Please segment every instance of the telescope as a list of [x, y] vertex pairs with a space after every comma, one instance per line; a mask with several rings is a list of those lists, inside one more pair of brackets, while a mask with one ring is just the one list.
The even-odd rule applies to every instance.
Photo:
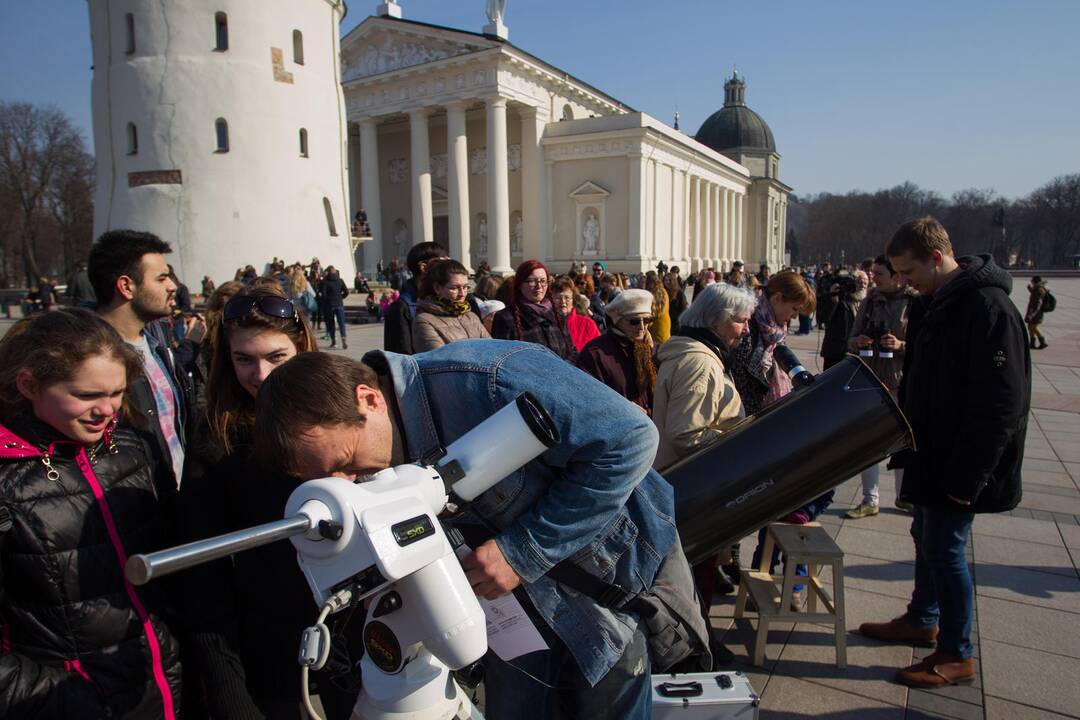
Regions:
[[323, 621], [327, 615], [370, 597], [371, 601], [363, 632], [365, 653], [360, 663], [364, 687], [355, 712], [361, 718], [467, 718], [479, 715], [450, 672], [477, 662], [487, 650], [486, 619], [437, 516], [451, 502], [464, 505], [560, 441], [559, 434], [549, 415], [532, 394], [524, 393], [447, 447], [430, 453], [418, 462], [388, 468], [356, 483], [334, 477], [307, 481], [296, 488], [286, 503], [284, 519], [236, 532], [128, 559], [126, 575], [136, 585], [224, 556], [286, 538], [296, 546], [299, 565], [321, 610], [318, 622], [301, 637], [302, 692], [310, 715], [317, 717], [307, 695], [307, 671], [321, 668], [329, 652], [330, 636]]
[[799, 507], [893, 454], [914, 445], [910, 426], [891, 395], [865, 363], [851, 355], [818, 376], [813, 381], [730, 428], [714, 443], [662, 471], [675, 490], [676, 524], [689, 563], [696, 564]]

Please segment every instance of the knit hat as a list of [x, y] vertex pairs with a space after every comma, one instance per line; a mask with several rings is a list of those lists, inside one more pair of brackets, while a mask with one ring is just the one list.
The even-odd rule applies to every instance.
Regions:
[[617, 322], [623, 317], [633, 315], [648, 315], [652, 313], [652, 307], [654, 300], [652, 293], [642, 289], [628, 289], [622, 291], [605, 306], [605, 312], [611, 318], [613, 323]]
[[487, 318], [488, 316], [505, 308], [505, 304], [501, 301], [492, 299], [493, 300], [479, 301], [477, 304], [480, 311], [481, 320]]

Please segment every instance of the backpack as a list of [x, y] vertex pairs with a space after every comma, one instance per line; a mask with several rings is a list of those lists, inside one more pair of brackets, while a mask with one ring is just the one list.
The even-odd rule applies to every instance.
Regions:
[[1056, 308], [1056, 297], [1047, 289], [1042, 305], [1041, 310], [1044, 313], [1053, 312]]

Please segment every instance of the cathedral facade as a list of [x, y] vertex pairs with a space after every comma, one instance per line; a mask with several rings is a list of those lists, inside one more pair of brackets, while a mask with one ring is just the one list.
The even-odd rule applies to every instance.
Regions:
[[404, 257], [413, 243], [436, 240], [472, 268], [486, 260], [495, 272], [508, 273], [523, 259], [538, 258], [560, 273], [574, 263], [602, 260], [611, 271], [635, 272], [653, 268], [660, 261], [686, 269], [727, 268], [736, 260], [779, 266], [783, 261], [788, 187], [779, 181], [779, 157], [768, 125], [744, 105], [745, 81], [736, 75], [727, 82], [725, 104], [692, 138], [509, 43], [501, 17], [478, 33], [400, 18], [400, 8], [390, 1], [342, 39], [342, 81], [349, 131], [349, 191], [352, 210], [365, 209], [371, 232], [357, 251], [358, 264], [368, 273], [381, 261]]

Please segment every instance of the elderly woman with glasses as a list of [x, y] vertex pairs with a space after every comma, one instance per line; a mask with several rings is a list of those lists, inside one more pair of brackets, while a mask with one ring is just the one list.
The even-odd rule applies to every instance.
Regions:
[[577, 354], [565, 319], [556, 311], [550, 294], [551, 276], [547, 268], [539, 260], [527, 260], [519, 265], [513, 278], [508, 306], [496, 314], [490, 331], [493, 338], [534, 342], [546, 346], [562, 358], [572, 363], [576, 360]]
[[[661, 471], [693, 453], [713, 443], [729, 428], [745, 417], [743, 404], [731, 375], [731, 352], [749, 332], [749, 325], [757, 300], [751, 291], [721, 283], [712, 283], [696, 293], [694, 301], [680, 318], [678, 330], [657, 352], [658, 369], [652, 418], [659, 431], [660, 441], [654, 467]], [[700, 595], [704, 602], [706, 619], [718, 581], [725, 581], [718, 575], [717, 566], [723, 559], [718, 555], [694, 566], [694, 575]], [[728, 654], [720, 645], [714, 645], [714, 655], [727, 659]], [[733, 589], [729, 583], [723, 582], [724, 592]]]
[[[192, 430], [179, 494], [178, 531], [185, 543], [281, 518], [286, 500], [296, 485], [295, 480], [260, 464], [252, 451], [255, 399], [264, 380], [279, 365], [298, 354], [316, 351], [316, 340], [304, 314], [275, 283], [257, 283], [242, 290], [225, 303], [210, 342], [214, 352], [206, 390], [207, 408]], [[185, 715], [203, 717], [302, 717], [299, 687], [296, 681], [296, 644], [316, 609], [289, 542], [277, 543], [185, 571], [177, 580], [183, 628], [187, 631], [185, 671], [191, 670], [205, 692], [185, 693]], [[356, 695], [341, 691], [324, 673], [319, 685], [320, 696], [329, 692], [330, 717], [348, 717]]]
[[654, 300], [652, 293], [643, 289], [629, 289], [623, 291], [605, 306], [610, 328], [605, 333], [588, 343], [579, 354], [577, 366], [651, 414], [653, 405], [653, 390], [656, 379], [656, 369], [653, 359], [653, 343], [649, 329], [655, 318], [652, 313]]
[[418, 304], [412, 327], [413, 353], [429, 351], [454, 341], [473, 338], [491, 338], [477, 313], [473, 313], [468, 301], [469, 285], [468, 270], [459, 262], [451, 258], [430, 263], [420, 281]]

